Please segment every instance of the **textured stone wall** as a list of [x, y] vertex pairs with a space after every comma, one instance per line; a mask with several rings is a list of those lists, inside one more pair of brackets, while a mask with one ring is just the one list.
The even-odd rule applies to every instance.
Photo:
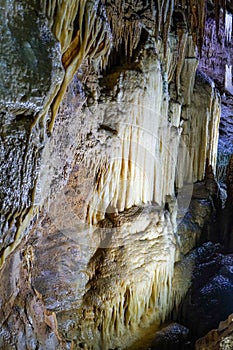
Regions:
[[219, 325], [218, 329], [216, 329], [210, 332], [204, 337], [198, 340], [195, 347], [197, 350], [205, 348], [206, 350], [229, 349], [233, 346], [232, 325], [232, 315], [230, 315], [227, 320], [221, 322]]
[[16, 3], [9, 1], [5, 1], [2, 5], [0, 24], [1, 36], [1, 57], [0, 66], [1, 82], [0, 89], [1, 129], [0, 133], [1, 141], [1, 180], [0, 184], [1, 200], [1, 218], [0, 222], [1, 238], [0, 242], [1, 260], [16, 244], [23, 234], [30, 217], [29, 212], [33, 203], [33, 195], [39, 167], [40, 151], [43, 146], [46, 132], [46, 120], [44, 116], [44, 108], [62, 81], [63, 75], [60, 46], [49, 29], [47, 20], [43, 14], [39, 12], [38, 6], [33, 1], [30, 5], [25, 1], [20, 1]]
[[[176, 229], [177, 225], [186, 214], [187, 228], [189, 220], [188, 208], [192, 195], [193, 182], [204, 180], [207, 159], [215, 170], [220, 109], [219, 96], [212, 81], [200, 73], [196, 74], [198, 55], [203, 36], [204, 20], [204, 1], [192, 2], [171, 1], [139, 3], [134, 7], [132, 2], [86, 1], [44, 1], [33, 3], [4, 1], [2, 13], [1, 62], [2, 85], [1, 104], [1, 153], [3, 162], [1, 177], [1, 244], [0, 329], [0, 346], [5, 349], [104, 349], [129, 346], [137, 337], [137, 330], [166, 320], [173, 308], [179, 304], [190, 283], [193, 259], [185, 256], [195, 245], [206, 221], [202, 219], [196, 221], [197, 232]], [[205, 219], [211, 216], [212, 204], [209, 200], [203, 211], [195, 209]], [[182, 274], [189, 276], [182, 283]]]

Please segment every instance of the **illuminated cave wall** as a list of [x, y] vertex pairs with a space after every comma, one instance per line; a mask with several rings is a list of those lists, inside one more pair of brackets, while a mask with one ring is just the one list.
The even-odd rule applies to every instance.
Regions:
[[[130, 1], [77, 1], [5, 2], [1, 30], [1, 73], [3, 77], [1, 87], [1, 151], [2, 155], [1, 192], [1, 282], [0, 345], [6, 349], [80, 349], [105, 349], [118, 346], [125, 347], [136, 339], [138, 327], [146, 327], [152, 322], [162, 323], [174, 307], [179, 304], [189, 285], [194, 256], [184, 256], [196, 245], [196, 238], [179, 236], [177, 220], [187, 208], [191, 198], [193, 182], [204, 179], [207, 158], [215, 171], [220, 111], [219, 95], [212, 81], [205, 74], [196, 72], [204, 35], [205, 13], [205, 1], [148, 1], [135, 3]], [[183, 188], [185, 200], [177, 201], [176, 196]], [[215, 1], [217, 24], [219, 16], [220, 1]], [[200, 229], [205, 222], [199, 219]], [[184, 272], [188, 280], [181, 280]]]

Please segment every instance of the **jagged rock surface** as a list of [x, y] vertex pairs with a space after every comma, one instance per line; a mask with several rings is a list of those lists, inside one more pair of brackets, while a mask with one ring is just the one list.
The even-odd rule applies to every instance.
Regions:
[[232, 268], [232, 256], [220, 254], [210, 246], [206, 246], [206, 256], [196, 257], [196, 266], [194, 270], [193, 281], [192, 286], [187, 295], [182, 303], [182, 308], [179, 321], [191, 330], [192, 334], [196, 339], [206, 334], [210, 330], [217, 327], [220, 321], [225, 319], [233, 310], [231, 304], [231, 298], [233, 289]]
[[172, 323], [157, 333], [153, 342], [152, 341], [151, 349], [154, 350], [186, 350], [190, 349], [190, 340], [189, 329], [177, 323]]
[[29, 4], [25, 1], [15, 2], [5, 1], [1, 8], [0, 22], [1, 40], [0, 87], [1, 129], [0, 134], [1, 146], [1, 180], [0, 184], [1, 200], [1, 216], [0, 225], [1, 235], [0, 242], [1, 266], [4, 258], [16, 245], [22, 236], [31, 216], [30, 211], [32, 206], [35, 183], [39, 168], [40, 151], [43, 145], [45, 134], [45, 129], [42, 118], [39, 117], [54, 92], [61, 83], [63, 76], [63, 71], [61, 63], [61, 54], [59, 44], [55, 39], [47, 25], [47, 20], [39, 10], [35, 2]]
[[227, 320], [221, 322], [219, 325], [218, 329], [213, 330], [209, 332], [206, 336], [198, 340], [195, 345], [195, 349], [198, 350], [205, 350], [203, 349], [210, 350], [228, 350], [232, 349], [233, 345], [233, 335], [232, 337], [233, 329], [232, 331], [233, 325], [233, 315], [231, 314], [227, 319]]

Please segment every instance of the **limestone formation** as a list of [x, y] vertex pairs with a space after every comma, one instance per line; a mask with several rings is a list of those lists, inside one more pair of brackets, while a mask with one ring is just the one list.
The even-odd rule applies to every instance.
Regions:
[[[2, 1], [0, 14], [1, 44], [0, 67], [1, 153], [0, 288], [0, 348], [8, 350], [93, 349], [127, 348], [134, 343], [151, 324], [158, 326], [167, 320], [180, 304], [190, 286], [196, 253], [191, 251], [200, 240], [202, 232], [213, 217], [214, 208], [212, 188], [205, 183], [206, 163], [215, 173], [217, 157], [218, 131], [221, 110], [219, 94], [213, 81], [197, 67], [205, 40], [206, 1], [190, 0], [143, 1], [83, 0], [67, 0], [13, 1]], [[216, 32], [221, 33], [226, 6], [225, 0], [216, 0], [208, 6], [214, 6]], [[230, 39], [229, 24], [223, 32]]]

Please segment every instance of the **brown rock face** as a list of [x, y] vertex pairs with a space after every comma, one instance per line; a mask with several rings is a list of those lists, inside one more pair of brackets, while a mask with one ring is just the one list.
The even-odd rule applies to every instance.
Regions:
[[224, 350], [231, 349], [233, 345], [232, 329], [233, 325], [232, 324], [233, 320], [232, 319], [232, 315], [230, 315], [227, 320], [223, 321], [219, 324], [219, 328], [214, 330], [210, 332], [204, 337], [200, 339], [196, 342], [195, 349], [198, 350], [206, 349], [207, 350], [217, 350], [222, 349]]

